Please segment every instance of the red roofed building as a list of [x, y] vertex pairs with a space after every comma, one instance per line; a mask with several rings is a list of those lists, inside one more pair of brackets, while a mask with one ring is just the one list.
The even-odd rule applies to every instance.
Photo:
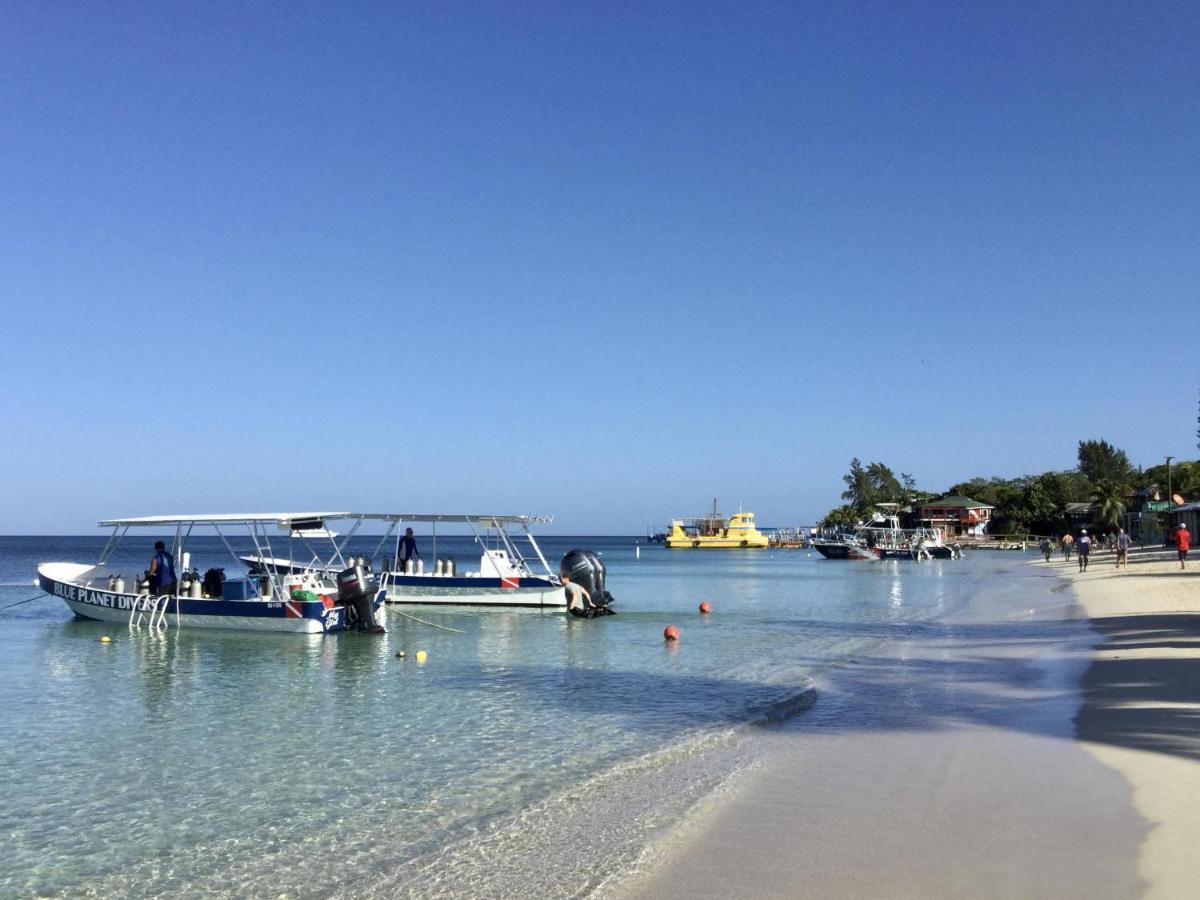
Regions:
[[986, 533], [987, 524], [991, 519], [994, 507], [960, 495], [950, 495], [920, 506], [918, 512], [923, 527], [941, 529], [947, 538], [957, 536], [980, 537]]

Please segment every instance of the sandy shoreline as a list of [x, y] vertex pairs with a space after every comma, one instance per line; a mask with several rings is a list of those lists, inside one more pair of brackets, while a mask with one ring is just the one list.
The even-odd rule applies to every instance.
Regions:
[[1086, 573], [1079, 574], [1076, 561], [1066, 563], [1057, 558], [1050, 565], [1069, 579], [1103, 641], [1083, 681], [1084, 704], [1076, 719], [1078, 737], [1095, 757], [1120, 772], [1132, 786], [1134, 807], [1152, 825], [1139, 853], [1139, 873], [1147, 885], [1146, 897], [1196, 896], [1196, 877], [1193, 856], [1200, 831], [1200, 566], [1194, 558], [1182, 572], [1174, 550], [1147, 550], [1132, 552], [1129, 566], [1117, 571], [1111, 552], [1095, 555]]
[[986, 608], [897, 638], [830, 674], [812, 713], [756, 735], [762, 764], [732, 796], [703, 808], [648, 854], [638, 875], [605, 893], [622, 897], [713, 897], [1190, 896], [1195, 886], [1188, 865], [1200, 822], [1200, 712], [1194, 659], [1200, 652], [1200, 615], [1191, 614], [1200, 584], [1163, 553], [1135, 552], [1128, 570], [1116, 572], [1111, 554], [1099, 554], [1085, 576], [1060, 559], [1012, 568], [1013, 582]]

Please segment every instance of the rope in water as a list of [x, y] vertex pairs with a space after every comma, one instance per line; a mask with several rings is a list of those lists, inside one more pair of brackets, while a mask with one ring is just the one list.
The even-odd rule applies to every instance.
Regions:
[[424, 620], [392, 607], [391, 612], [422, 624], [441, 629], [454, 633], [465, 634], [465, 631], [453, 628]]
[[43, 592], [30, 598], [0, 607], [0, 611], [6, 610], [32, 601], [47, 595]]

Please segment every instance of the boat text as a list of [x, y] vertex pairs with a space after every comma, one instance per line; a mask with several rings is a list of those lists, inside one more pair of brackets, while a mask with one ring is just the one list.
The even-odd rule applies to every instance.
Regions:
[[132, 608], [133, 597], [93, 590], [80, 586], [61, 583], [54, 583], [54, 594], [66, 600], [84, 603], [89, 605], [128, 610]]

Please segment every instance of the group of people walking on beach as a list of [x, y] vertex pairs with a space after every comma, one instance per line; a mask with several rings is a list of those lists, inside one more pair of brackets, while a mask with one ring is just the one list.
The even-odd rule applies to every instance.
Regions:
[[[1085, 573], [1088, 569], [1093, 542], [1086, 529], [1081, 529], [1078, 539], [1069, 532], [1065, 534], [1058, 541], [1065, 560], [1069, 561], [1074, 551], [1077, 557], [1079, 571]], [[1100, 538], [1098, 542], [1103, 549], [1112, 550], [1116, 553], [1115, 564], [1117, 568], [1127, 567], [1129, 550], [1132, 544], [1132, 538], [1121, 527], [1118, 530]], [[1186, 524], [1181, 523], [1173, 529], [1170, 545], [1176, 548], [1182, 570], [1186, 568], [1191, 536]], [[1053, 550], [1053, 542], [1049, 537], [1040, 539], [1039, 547], [1046, 561], [1050, 561]]]

